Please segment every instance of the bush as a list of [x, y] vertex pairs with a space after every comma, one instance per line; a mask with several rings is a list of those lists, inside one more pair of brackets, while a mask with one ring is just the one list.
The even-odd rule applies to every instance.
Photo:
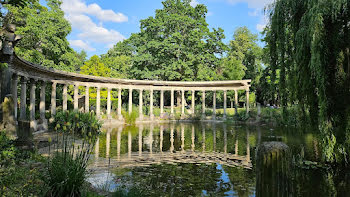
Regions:
[[0, 167], [9, 165], [9, 164], [13, 163], [13, 161], [15, 158], [16, 150], [13, 144], [12, 140], [9, 139], [4, 131], [0, 131]]
[[132, 111], [129, 115], [129, 112], [124, 110], [122, 110], [122, 114], [124, 118], [125, 122], [125, 123], [130, 124], [135, 124], [136, 120], [139, 116], [138, 109], [134, 106], [132, 106]]

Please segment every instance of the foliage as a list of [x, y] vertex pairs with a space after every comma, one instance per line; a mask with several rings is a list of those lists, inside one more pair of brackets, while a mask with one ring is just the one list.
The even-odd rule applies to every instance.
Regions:
[[98, 136], [99, 133], [102, 126], [102, 124], [93, 113], [86, 113], [75, 111], [58, 111], [54, 117], [54, 121], [51, 124], [51, 128], [53, 128], [56, 132], [61, 133], [70, 133], [84, 137], [94, 138], [94, 137]]
[[114, 78], [120, 78], [124, 79], [129, 77], [132, 64], [132, 60], [131, 56], [119, 55], [121, 56], [103, 56], [101, 60], [105, 66], [111, 70], [110, 76]]
[[97, 55], [94, 55], [86, 62], [85, 63], [80, 69], [80, 73], [82, 74], [89, 75], [105, 77], [109, 77], [110, 75], [111, 69], [105, 66], [103, 62], [101, 60]]
[[78, 55], [73, 49], [69, 47], [69, 43], [66, 37], [71, 31], [71, 27], [68, 21], [64, 17], [64, 13], [60, 8], [61, 1], [56, 0], [47, 0], [47, 7], [40, 5], [39, 1], [35, 1], [22, 8], [10, 5], [6, 6], [10, 13], [6, 16], [8, 21], [17, 25], [16, 34], [20, 35], [23, 37], [20, 42], [15, 46], [17, 46], [15, 50], [18, 55], [31, 62], [43, 65], [44, 66], [67, 71], [75, 71], [75, 65], [82, 65], [81, 59], [79, 59]]
[[[101, 124], [94, 114], [90, 113], [83, 113], [75, 111], [70, 112], [66, 111], [67, 112], [58, 112], [55, 116], [52, 125], [57, 133], [57, 142], [62, 139], [61, 147], [56, 146], [56, 150], [48, 165], [48, 170], [49, 178], [48, 182], [50, 189], [47, 195], [54, 196], [80, 196], [81, 194], [82, 187], [85, 181], [87, 171], [86, 170], [91, 153], [101, 129]], [[75, 139], [77, 135], [79, 138]]]
[[138, 108], [136, 106], [132, 106], [132, 108], [133, 108], [131, 113], [128, 113], [130, 112], [124, 110], [123, 108], [122, 110], [122, 114], [125, 121], [125, 123], [130, 124], [135, 124], [136, 119], [139, 117]]
[[[155, 17], [150, 17], [141, 21], [141, 29], [140, 33], [133, 34], [129, 39], [125, 40], [125, 44], [120, 44], [114, 47], [117, 51], [125, 48], [127, 53], [122, 55], [132, 55], [133, 59], [133, 65], [131, 71], [132, 77], [138, 79], [178, 80], [182, 81], [195, 80], [214, 80], [216, 77], [216, 69], [219, 64], [219, 59], [217, 56], [224, 52], [225, 46], [222, 42], [224, 35], [222, 29], [214, 29], [210, 32], [206, 20], [207, 8], [202, 4], [198, 4], [195, 8], [190, 5], [191, 0], [167, 0], [163, 2], [163, 9], [156, 10]], [[110, 54], [114, 53], [111, 50]]]
[[272, 84], [275, 81], [277, 68], [280, 70], [279, 77], [279, 94], [282, 106], [285, 107], [290, 103], [297, 103], [303, 116], [309, 112], [313, 124], [317, 124], [323, 136], [324, 155], [325, 161], [333, 162], [344, 163], [348, 160], [349, 146], [347, 137], [350, 125], [349, 119], [350, 115], [350, 106], [347, 101], [350, 100], [350, 91], [349, 86], [350, 80], [350, 29], [349, 25], [350, 15], [350, 6], [349, 2], [345, 0], [325, 1], [307, 1], [279, 0], [268, 9], [270, 17], [270, 23], [266, 32], [266, 38], [268, 45], [268, 52], [270, 56], [270, 62], [272, 73]]
[[6, 136], [6, 132], [4, 131], [0, 131], [0, 167], [9, 165], [15, 158], [15, 152], [16, 150], [13, 144], [12, 140], [11, 140]]

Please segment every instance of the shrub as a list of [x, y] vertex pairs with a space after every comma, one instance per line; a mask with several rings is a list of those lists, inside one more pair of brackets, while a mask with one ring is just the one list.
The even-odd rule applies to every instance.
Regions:
[[139, 116], [138, 109], [134, 106], [131, 107], [133, 108], [131, 114], [130, 112], [130, 115], [128, 111], [122, 110], [122, 114], [124, 118], [125, 122], [125, 123], [130, 124], [135, 124], [136, 120]]
[[12, 163], [15, 158], [16, 149], [15, 148], [13, 144], [12, 140], [9, 139], [4, 131], [0, 131], [0, 167], [10, 165], [8, 164]]

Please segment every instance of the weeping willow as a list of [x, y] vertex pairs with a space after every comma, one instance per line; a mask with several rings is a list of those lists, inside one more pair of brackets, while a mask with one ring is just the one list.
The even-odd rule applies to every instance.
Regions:
[[318, 126], [323, 139], [324, 157], [327, 162], [336, 162], [346, 164], [348, 163], [350, 148], [350, 0], [277, 0], [266, 9], [270, 20], [266, 33], [266, 40], [270, 55], [270, 62], [272, 71], [271, 78], [273, 81], [276, 77], [276, 71], [279, 70], [279, 82], [278, 87], [281, 105], [285, 108], [289, 105], [298, 105], [302, 115], [309, 117], [313, 124]]

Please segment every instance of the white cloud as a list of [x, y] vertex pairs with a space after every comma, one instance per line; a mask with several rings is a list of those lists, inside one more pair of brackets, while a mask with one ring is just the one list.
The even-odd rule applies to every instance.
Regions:
[[256, 25], [256, 29], [260, 32], [262, 32], [267, 25], [269, 20], [267, 16], [262, 16], [259, 23]]
[[101, 26], [99, 26], [91, 20], [91, 18], [85, 15], [81, 14], [82, 15], [68, 15], [67, 18], [71, 23], [73, 28], [74, 28], [81, 31], [81, 33], [77, 35], [79, 36], [77, 37], [82, 38], [95, 42], [100, 43], [112, 43], [114, 44], [125, 39], [125, 37], [121, 34], [115, 30], [111, 29], [112, 30], [109, 30]]
[[258, 9], [262, 9], [267, 5], [273, 2], [275, 0], [225, 0], [228, 2], [232, 4], [241, 3], [247, 3], [249, 8]]
[[[118, 42], [123, 40], [126, 38], [116, 30], [112, 29], [108, 29], [104, 27], [102, 22], [109, 21], [119, 23], [128, 21], [128, 17], [121, 13], [116, 13], [112, 10], [108, 10], [102, 9], [99, 5], [95, 3], [87, 5], [84, 0], [63, 0], [61, 7], [65, 14], [65, 18], [72, 24], [73, 33], [77, 35], [77, 39], [72, 39], [71, 45], [81, 48], [88, 51], [92, 51], [97, 50], [89, 45], [94, 43], [101, 44], [106, 44], [107, 47], [112, 46]], [[96, 23], [92, 20], [92, 16], [96, 17], [97, 21]]]
[[86, 51], [96, 51], [96, 49], [92, 47], [88, 44], [85, 42], [81, 40], [69, 40], [70, 45], [73, 46], [77, 47]]
[[193, 7], [195, 7], [200, 3], [196, 0], [191, 0], [190, 5]]
[[63, 0], [63, 2], [61, 6], [62, 10], [67, 14], [74, 15], [86, 14], [94, 16], [98, 18], [99, 20], [104, 21], [109, 21], [119, 23], [128, 21], [128, 17], [121, 13], [116, 13], [112, 10], [108, 9], [109, 10], [102, 9], [99, 5], [95, 3], [87, 5], [83, 0]]

